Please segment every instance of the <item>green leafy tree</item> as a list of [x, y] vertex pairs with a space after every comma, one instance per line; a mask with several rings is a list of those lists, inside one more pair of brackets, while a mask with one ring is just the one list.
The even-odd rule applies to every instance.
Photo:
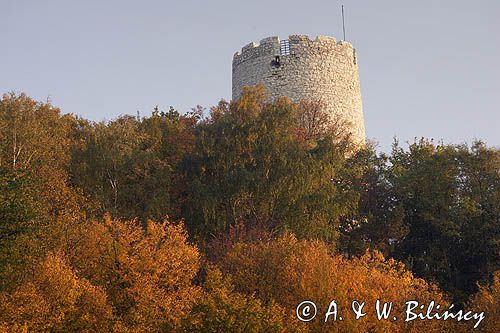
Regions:
[[404, 211], [396, 199], [395, 188], [391, 181], [391, 171], [388, 161], [389, 157], [383, 153], [378, 156], [373, 147], [369, 146], [359, 150], [349, 158], [349, 168], [357, 171], [357, 177], [349, 176], [353, 187], [359, 194], [358, 210], [354, 214], [343, 219], [340, 227], [341, 235], [339, 249], [349, 255], [361, 255], [368, 249], [375, 249], [387, 255], [392, 255], [396, 244], [408, 233], [408, 229], [404, 222]]
[[356, 193], [343, 184], [346, 162], [345, 142], [338, 142], [327, 132], [312, 132], [307, 136], [302, 135], [303, 131], [299, 125], [297, 107], [286, 98], [269, 104], [263, 86], [246, 89], [240, 99], [229, 104], [223, 102], [213, 109], [210, 118], [197, 127], [195, 146], [192, 153], [185, 158], [182, 169], [189, 181], [186, 191], [187, 200], [183, 210], [187, 225], [198, 236], [204, 237], [228, 230], [231, 225], [241, 222], [247, 225], [259, 225], [274, 230], [291, 229], [300, 237], [320, 238], [334, 240], [337, 236], [340, 217], [356, 208]]
[[500, 191], [500, 152], [496, 149], [487, 148], [483, 143], [477, 142], [470, 147], [463, 145], [437, 145], [426, 140], [412, 143], [406, 151], [396, 143], [390, 156], [383, 154], [378, 155], [370, 148], [358, 151], [350, 160], [351, 168], [358, 169], [362, 177], [351, 179], [355, 188], [360, 194], [359, 209], [354, 215], [344, 219], [341, 225], [341, 249], [350, 255], [359, 255], [367, 248], [376, 249], [404, 261], [418, 276], [439, 282], [442, 288], [453, 294], [457, 301], [463, 302], [472, 293], [476, 291], [476, 282], [487, 283], [498, 268], [500, 249], [499, 199]]
[[139, 119], [131, 116], [123, 116], [107, 123], [93, 123], [80, 119], [74, 129], [75, 142], [72, 150], [71, 177], [73, 185], [80, 188], [101, 207], [101, 213], [110, 212], [115, 216], [126, 218], [140, 217], [144, 222], [149, 218], [159, 219], [168, 214], [178, 216], [177, 202], [182, 191], [178, 188], [183, 181], [174, 170], [184, 154], [190, 150], [193, 140], [193, 128], [199, 117], [199, 113], [190, 113], [182, 116], [172, 108], [167, 112], [161, 112], [157, 109], [148, 117]]
[[26, 192], [27, 180], [21, 176], [16, 176], [16, 173], [4, 168], [0, 168], [0, 291], [9, 289], [14, 282], [19, 278], [24, 262], [24, 254], [22, 249], [19, 245], [26, 236], [33, 233], [39, 225], [37, 218], [40, 214], [34, 200]]
[[494, 271], [498, 269], [500, 248], [500, 151], [493, 149], [488, 149], [481, 143], [476, 143], [470, 148], [465, 146], [439, 145], [423, 140], [410, 146], [407, 152], [395, 146], [390, 160], [391, 166], [391, 181], [394, 187], [397, 204], [401, 206], [404, 212], [404, 222], [408, 229], [408, 234], [400, 240], [395, 253], [397, 257], [404, 259], [418, 276], [438, 281], [444, 289], [453, 293], [458, 300], [464, 300], [468, 295], [476, 290], [476, 282], [490, 279]]

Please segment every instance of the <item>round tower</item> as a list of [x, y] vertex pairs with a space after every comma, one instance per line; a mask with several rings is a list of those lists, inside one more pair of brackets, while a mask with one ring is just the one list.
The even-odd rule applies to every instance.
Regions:
[[356, 51], [350, 43], [343, 41], [337, 42], [334, 37], [318, 36], [314, 41], [303, 35], [291, 35], [288, 40], [281, 40], [277, 37], [269, 37], [261, 40], [259, 44], [253, 42], [243, 47], [240, 52], [235, 53], [232, 64], [232, 98], [237, 99], [240, 95], [244, 86], [263, 84], [269, 93], [272, 100], [282, 96], [287, 96], [295, 102], [305, 99], [322, 100], [328, 112], [333, 119], [341, 122], [351, 134], [354, 142], [358, 144], [365, 144], [365, 132]]

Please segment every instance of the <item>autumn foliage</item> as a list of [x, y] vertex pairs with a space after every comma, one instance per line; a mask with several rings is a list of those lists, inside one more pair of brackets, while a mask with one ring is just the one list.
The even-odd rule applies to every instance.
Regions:
[[162, 224], [150, 223], [146, 231], [135, 221], [118, 221], [107, 218], [101, 222], [92, 222], [85, 226], [68, 226], [74, 234], [68, 237], [67, 242], [58, 246], [28, 272], [24, 281], [10, 295], [3, 295], [2, 319], [12, 329], [25, 326], [31, 330], [72, 331], [106, 331], [114, 329], [143, 332], [167, 330], [177, 326], [199, 296], [201, 289], [193, 284], [193, 279], [199, 268], [199, 254], [196, 248], [186, 243], [186, 235], [181, 225], [173, 226], [166, 221]]
[[500, 272], [496, 272], [494, 276], [493, 283], [490, 285], [480, 286], [479, 291], [471, 300], [469, 305], [473, 308], [477, 310], [484, 311], [489, 314], [484, 325], [481, 329], [481, 331], [486, 332], [495, 332], [499, 330], [500, 326], [498, 322], [498, 318], [500, 317]]
[[[292, 312], [302, 300], [314, 300], [319, 309], [325, 311], [332, 300], [336, 300], [340, 309], [349, 309], [353, 300], [361, 300], [374, 307], [377, 299], [394, 302], [396, 313], [404, 313], [403, 306], [406, 300], [418, 300], [422, 302], [433, 300], [446, 304], [443, 294], [434, 286], [414, 277], [402, 264], [391, 259], [386, 260], [379, 252], [367, 253], [361, 257], [348, 259], [340, 255], [331, 255], [331, 249], [322, 241], [299, 241], [292, 235], [285, 235], [274, 241], [251, 244], [239, 243], [229, 252], [221, 264], [224, 270], [232, 276], [237, 289], [251, 294], [253, 293], [266, 302], [276, 302]], [[345, 329], [349, 331], [366, 332], [437, 330], [440, 326], [434, 322], [427, 322], [417, 327], [389, 321], [378, 321], [373, 312], [364, 320], [356, 320], [351, 312], [344, 311], [342, 323], [324, 323], [324, 318], [319, 318], [307, 327], [316, 331]]]
[[[218, 103], [206, 117], [200, 107], [182, 115], [171, 107], [167, 112], [155, 108], [149, 117], [122, 116], [109, 122], [94, 122], [69, 114], [64, 115], [49, 103], [36, 102], [24, 94], [5, 94], [0, 102], [0, 332], [470, 332], [471, 322], [378, 320], [373, 310], [377, 301], [394, 303], [393, 313], [403, 313], [406, 301], [434, 302], [485, 312], [486, 318], [477, 331], [499, 332], [500, 250], [500, 151], [477, 141], [473, 146], [436, 144], [423, 138], [404, 149], [396, 142], [390, 154], [378, 153], [371, 147], [352, 147], [342, 125], [333, 122], [322, 110], [322, 101], [304, 101], [296, 105], [284, 97], [270, 104], [262, 87], [248, 88], [238, 101]], [[300, 322], [295, 314], [298, 303], [312, 299], [321, 313], [311, 322]], [[324, 321], [324, 313], [333, 299], [337, 302], [343, 321]], [[357, 299], [373, 311], [357, 321], [349, 306]]]

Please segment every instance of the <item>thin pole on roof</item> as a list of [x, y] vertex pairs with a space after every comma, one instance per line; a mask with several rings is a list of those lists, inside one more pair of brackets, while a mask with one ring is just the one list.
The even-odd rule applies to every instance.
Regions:
[[344, 11], [344, 7], [342, 4], [342, 18], [343, 34], [343, 38], [344, 42], [346, 40], [345, 27]]

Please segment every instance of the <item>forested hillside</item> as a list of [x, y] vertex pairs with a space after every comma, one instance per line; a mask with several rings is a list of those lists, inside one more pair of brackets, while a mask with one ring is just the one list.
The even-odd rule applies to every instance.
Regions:
[[485, 312], [486, 318], [477, 330], [497, 333], [500, 303], [500, 150], [481, 142], [453, 145], [420, 138], [409, 144], [394, 143], [391, 153], [379, 153], [374, 146], [353, 147], [341, 124], [329, 122], [319, 101], [304, 101], [297, 105], [284, 98], [268, 104], [263, 87], [248, 88], [240, 99], [231, 103], [222, 101], [205, 113], [199, 107], [186, 114], [157, 108], [145, 117], [122, 116], [109, 122], [92, 122], [21, 94], [5, 94], [0, 102], [0, 331], [11, 332], [327, 332], [347, 331], [380, 332], [466, 332], [472, 329], [473, 322], [381, 320], [368, 316], [361, 321], [346, 313], [342, 324], [318, 319], [305, 323], [296, 320], [295, 309], [302, 300], [312, 299], [324, 309], [334, 299], [345, 308], [355, 299], [374, 304], [377, 299], [391, 300], [400, 309], [406, 300], [433, 301]]

